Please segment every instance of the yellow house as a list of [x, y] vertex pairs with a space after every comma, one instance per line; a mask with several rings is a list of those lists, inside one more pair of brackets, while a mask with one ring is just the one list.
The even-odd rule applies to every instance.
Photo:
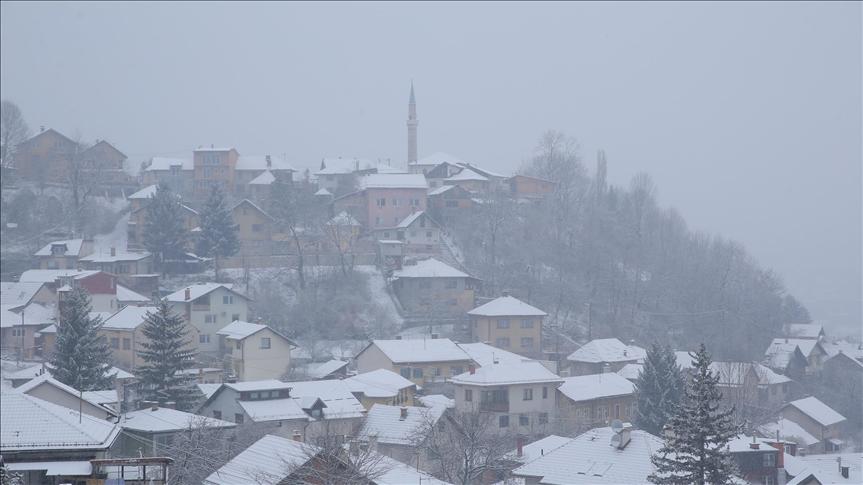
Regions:
[[475, 362], [455, 343], [449, 339], [374, 340], [359, 353], [355, 359], [360, 374], [380, 369], [386, 369], [407, 379], [418, 385], [427, 385], [433, 383], [441, 383], [468, 370]]
[[231, 212], [233, 221], [238, 227], [238, 238], [240, 242], [240, 250], [239, 255], [268, 255], [272, 253], [271, 245], [273, 229], [273, 218], [262, 209], [248, 199], [244, 199], [234, 206]]
[[467, 312], [471, 319], [471, 337], [474, 342], [485, 342], [496, 347], [518, 353], [533, 358], [541, 358], [542, 332], [543, 319], [547, 313], [509, 295], [504, 295], [477, 307]]
[[[115, 365], [125, 369], [133, 370], [143, 365], [143, 360], [138, 353], [144, 343], [149, 341], [143, 333], [143, 327], [147, 313], [157, 313], [157, 307], [151, 306], [127, 306], [105, 319], [98, 335], [104, 337], [110, 348]], [[198, 330], [184, 319], [187, 333], [185, 337], [191, 350], [198, 340]]]
[[266, 325], [252, 323], [241, 321], [234, 321], [217, 332], [221, 339], [220, 345], [230, 357], [232, 369], [238, 381], [242, 382], [247, 381], [271, 379], [278, 379], [284, 376], [290, 368], [291, 360], [291, 349], [296, 346], [290, 339]]
[[406, 378], [387, 369], [379, 369], [356, 375], [343, 380], [352, 392], [360, 401], [367, 411], [375, 404], [380, 404], [394, 406], [413, 406], [417, 385]]

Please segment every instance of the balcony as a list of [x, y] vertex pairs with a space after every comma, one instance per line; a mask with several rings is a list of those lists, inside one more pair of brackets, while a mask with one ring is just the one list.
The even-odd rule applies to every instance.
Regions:
[[479, 408], [480, 412], [509, 412], [509, 405], [508, 401], [499, 402], [497, 401], [481, 401]]

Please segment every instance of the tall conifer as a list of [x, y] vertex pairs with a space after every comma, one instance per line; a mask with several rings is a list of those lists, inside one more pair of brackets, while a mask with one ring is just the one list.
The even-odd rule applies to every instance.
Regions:
[[55, 351], [50, 360], [52, 376], [58, 380], [80, 391], [102, 390], [112, 388], [112, 382], [109, 373], [111, 366], [111, 352], [106, 342], [100, 338], [98, 331], [102, 324], [100, 317], [91, 318], [90, 297], [84, 289], [79, 287], [71, 290], [62, 298], [58, 324]]
[[675, 412], [685, 392], [685, 380], [682, 372], [676, 361], [675, 355], [670, 347], [654, 344], [647, 353], [643, 368], [636, 382], [637, 411], [635, 420], [638, 427], [655, 435], [661, 434], [664, 426]]
[[195, 354], [186, 338], [187, 332], [183, 317], [173, 312], [165, 301], [161, 301], [155, 313], [147, 313], [142, 331], [147, 340], [141, 344], [141, 349], [137, 352], [144, 362], [137, 372], [141, 387], [141, 394], [144, 399], [162, 402], [175, 402], [177, 409], [188, 410], [196, 399], [192, 384], [192, 376], [182, 372], [195, 366]]

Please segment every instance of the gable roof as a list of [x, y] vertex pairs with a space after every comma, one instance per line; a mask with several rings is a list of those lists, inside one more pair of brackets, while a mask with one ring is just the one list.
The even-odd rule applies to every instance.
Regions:
[[98, 263], [106, 263], [124, 261], [139, 261], [147, 258], [151, 256], [151, 254], [147, 252], [131, 252], [123, 250], [115, 250], [112, 256], [110, 251], [103, 251], [101, 250], [80, 258], [80, 261]]
[[425, 176], [421, 174], [393, 173], [377, 173], [359, 177], [358, 184], [360, 190], [371, 189], [384, 189], [395, 188], [418, 189], [428, 190], [428, 185]]
[[479, 342], [475, 343], [457, 343], [456, 345], [464, 351], [468, 356], [472, 360], [481, 366], [491, 365], [496, 362], [499, 364], [516, 364], [528, 360], [532, 360], [521, 355], [498, 348], [485, 343]]
[[194, 163], [193, 159], [170, 157], [152, 157], [149, 164], [143, 171], [166, 171], [170, 170], [172, 166], [180, 166], [181, 170], [192, 171], [194, 170]]
[[[374, 345], [394, 363], [446, 362], [459, 361], [467, 361], [471, 358], [456, 344], [449, 339], [417, 339], [385, 340], [375, 339], [368, 346]], [[366, 351], [367, 347], [361, 353]]]
[[808, 324], [790, 324], [786, 326], [786, 335], [790, 337], [805, 339], [817, 339], [824, 334], [823, 326], [821, 324], [812, 323]]
[[266, 170], [247, 183], [250, 185], [269, 185], [276, 181], [276, 177], [268, 170]]
[[204, 480], [204, 484], [221, 485], [246, 485], [250, 483], [255, 483], [261, 485], [277, 485], [310, 460], [317, 452], [317, 448], [312, 445], [273, 435], [265, 435], [210, 475]]
[[[423, 471], [419, 470], [415, 467], [381, 454], [379, 457], [381, 471], [380, 475], [375, 477], [373, 481], [374, 485], [406, 485], [410, 484], [425, 485], [452, 485], [447, 482], [442, 481]], [[376, 461], [377, 457], [371, 459]]]
[[151, 299], [132, 290], [122, 285], [118, 284], [116, 286], [116, 297], [119, 302], [124, 303], [143, 303], [151, 301]]
[[67, 240], [61, 240], [49, 242], [34, 254], [34, 256], [52, 256], [51, 250], [52, 246], [59, 245], [64, 245], [68, 248], [66, 254], [76, 256], [80, 255], [84, 240], [82, 239], [71, 239]]
[[788, 345], [796, 345], [800, 350], [804, 357], [809, 358], [813, 351], [818, 351], [823, 354], [827, 352], [823, 349], [818, 341], [814, 339], [798, 338], [774, 338], [765, 354], [770, 355], [774, 348], [784, 349]]
[[793, 407], [823, 426], [829, 426], [846, 420], [846, 418], [813, 396], [793, 401], [783, 407]]
[[772, 368], [782, 369], [786, 369], [795, 354], [805, 362], [806, 358], [796, 343], [789, 342], [787, 343], [782, 339], [774, 339], [768, 348], [765, 352], [765, 358], [763, 362], [768, 366]]
[[106, 449], [110, 447], [121, 429], [112, 422], [78, 412], [19, 392], [11, 392], [3, 391], [0, 400], [0, 452], [23, 451], [93, 449]]
[[[50, 363], [47, 363], [31, 366], [5, 375], [4, 378], [11, 380], [29, 380], [44, 374], [46, 373], [50, 373], [51, 369]], [[134, 378], [134, 375], [117, 367], [111, 367], [105, 374], [114, 379], [127, 379]]]
[[372, 371], [355, 375], [343, 380], [343, 381], [353, 393], [361, 393], [368, 397], [375, 398], [388, 398], [397, 396], [399, 392], [403, 389], [417, 386], [413, 382], [396, 373], [386, 369], [377, 369]]
[[540, 383], [561, 383], [563, 379], [550, 371], [538, 361], [526, 361], [513, 364], [495, 364], [483, 366], [471, 372], [466, 372], [450, 378], [450, 382], [457, 385], [492, 386]]
[[134, 330], [145, 322], [148, 313], [158, 313], [158, 308], [154, 306], [126, 306], [104, 320], [102, 325], [102, 329], [111, 330]]
[[53, 128], [48, 128], [37, 133], [21, 143], [20, 145], [26, 145], [31, 143], [37, 139], [43, 136], [50, 134], [60, 138], [63, 141], [70, 145], [74, 145], [77, 143]]
[[[234, 290], [232, 284], [212, 283], [204, 283], [202, 284], [195, 284], [187, 286], [166, 296], [165, 299], [170, 302], [191, 302], [220, 288], [223, 288], [247, 300], [250, 300], [250, 298]], [[190, 298], [185, 300], [185, 293], [186, 289], [190, 289]]]
[[299, 400], [291, 398], [282, 398], [278, 399], [271, 399], [251, 401], [237, 401], [237, 403], [250, 418], [254, 422], [282, 421], [283, 420], [309, 420], [309, 415], [301, 408]]
[[427, 194], [429, 196], [436, 196], [444, 193], [456, 187], [455, 185], [441, 185], [441, 186], [434, 188], [430, 189]]
[[308, 370], [307, 372], [309, 376], [315, 379], [322, 379], [346, 367], [350, 362], [337, 359], [332, 359], [322, 363]]
[[778, 431], [780, 439], [785, 440], [794, 440], [799, 446], [807, 447], [818, 443], [820, 440], [809, 433], [797, 423], [785, 418], [781, 418], [776, 421], [764, 424], [757, 428], [758, 432], [762, 434], [765, 438], [771, 439], [776, 437]]
[[458, 163], [458, 165], [472, 170], [477, 173], [489, 178], [505, 178], [507, 176], [484, 169], [472, 164], [467, 162]]
[[297, 381], [288, 383], [291, 387], [290, 395], [292, 399], [296, 400], [304, 410], [316, 400], [320, 399], [324, 404], [323, 415], [325, 419], [359, 418], [365, 415], [365, 409], [352, 393], [347, 384], [341, 380], [315, 380], [311, 381]]
[[65, 277], [70, 277], [74, 279], [82, 279], [101, 272], [97, 270], [51, 270], [31, 269], [23, 272], [19, 278], [19, 282], [29, 282], [54, 283], [58, 278]]
[[643, 369], [644, 365], [636, 363], [629, 363], [624, 365], [621, 369], [617, 371], [617, 374], [631, 381], [637, 380], [641, 373]]
[[401, 229], [405, 229], [409, 228], [412, 224], [422, 217], [425, 216], [426, 219], [436, 226], [439, 226], [436, 221], [435, 221], [423, 211], [418, 211], [409, 215], [402, 220], [396, 227]]
[[0, 282], [0, 305], [12, 307], [20, 307], [28, 304], [44, 285], [42, 282], [5, 282]]
[[482, 316], [547, 316], [547, 313], [520, 300], [514, 297], [508, 295], [499, 297], [475, 308], [467, 312], [469, 315]]
[[364, 158], [352, 158], [332, 157], [322, 159], [321, 169], [313, 174], [318, 175], [350, 174], [358, 170], [362, 171], [369, 170], [377, 169], [375, 162]]
[[269, 214], [260, 207], [250, 200], [248, 199], [243, 199], [233, 206], [231, 210], [232, 212], [238, 208], [242, 205], [246, 205], [250, 206], [255, 210], [262, 214], [269, 219], [274, 219]]
[[438, 277], [461, 278], [473, 278], [473, 277], [435, 258], [429, 258], [423, 260], [417, 261], [416, 264], [406, 264], [400, 269], [393, 271], [393, 278], [433, 278]]
[[122, 428], [137, 431], [153, 433], [175, 432], [189, 429], [189, 426], [213, 428], [231, 428], [237, 425], [234, 423], [163, 407], [159, 407], [155, 409], [147, 408], [124, 414], [120, 423]]
[[607, 338], [605, 339], [594, 339], [585, 344], [567, 357], [568, 360], [573, 361], [593, 363], [634, 361], [643, 360], [646, 356], [646, 352], [643, 348], [633, 345], [627, 345], [616, 338]]
[[519, 461], [525, 463], [551, 452], [556, 449], [570, 442], [572, 438], [554, 435], [550, 435], [523, 446], [521, 458], [517, 454], [517, 450], [507, 453], [504, 458]]
[[82, 153], [82, 155], [87, 153], [91, 151], [95, 151], [96, 147], [103, 146], [107, 147], [109, 150], [113, 151], [124, 159], [128, 157], [113, 145], [105, 140], [98, 140], [95, 144], [85, 149]]
[[54, 322], [55, 318], [54, 306], [46, 306], [36, 303], [32, 303], [23, 307], [19, 306], [6, 305], [0, 306], [0, 328], [10, 328], [23, 325], [28, 326], [50, 325]]
[[444, 152], [436, 152], [432, 154], [422, 158], [415, 163], [415, 165], [439, 165], [443, 163], [448, 163], [452, 165], [458, 165], [466, 163], [459, 158]]
[[117, 414], [114, 410], [105, 406], [97, 400], [93, 400], [93, 394], [86, 397], [78, 390], [59, 381], [53, 378], [48, 372], [34, 378], [15, 389], [17, 392], [29, 395], [32, 390], [42, 385], [50, 386], [65, 393], [75, 400], [82, 400], [113, 415]]
[[[375, 403], [369, 410], [365, 421], [358, 435], [362, 439], [368, 439], [373, 436], [377, 436], [378, 443], [397, 445], [413, 445], [420, 434], [427, 425], [434, 424], [439, 420], [446, 408], [438, 407], [390, 406]], [[405, 419], [401, 418], [402, 408], [407, 411]]]
[[488, 181], [488, 178], [475, 171], [470, 168], [465, 167], [458, 173], [451, 176], [447, 178], [444, 182], [469, 181]]
[[558, 389], [562, 394], [574, 402], [594, 400], [592, 399], [633, 394], [635, 391], [635, 386], [632, 382], [621, 376], [615, 373], [604, 373], [578, 376], [564, 378], [564, 382]]
[[216, 333], [229, 339], [238, 340], [242, 340], [251, 336], [263, 330], [268, 329], [274, 334], [290, 344], [294, 344], [294, 342], [276, 330], [266, 325], [247, 322], [237, 320], [227, 325], [218, 331]]

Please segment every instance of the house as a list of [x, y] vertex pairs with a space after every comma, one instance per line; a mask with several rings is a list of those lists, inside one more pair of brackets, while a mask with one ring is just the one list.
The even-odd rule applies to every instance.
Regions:
[[443, 185], [456, 185], [474, 194], [485, 194], [489, 193], [492, 186], [489, 178], [472, 169], [471, 167], [465, 166], [457, 173], [443, 180]]
[[21, 359], [30, 359], [41, 353], [37, 343], [37, 335], [39, 331], [53, 324], [55, 320], [55, 310], [53, 306], [45, 306], [38, 303], [32, 303], [24, 306], [0, 305], [0, 348], [3, 354], [14, 355]]
[[486, 342], [499, 348], [516, 352], [529, 357], [538, 358], [542, 356], [542, 333], [543, 319], [547, 313], [507, 294], [477, 307], [467, 312], [470, 317], [471, 340], [475, 342]]
[[636, 404], [635, 387], [632, 382], [614, 373], [603, 373], [563, 378], [564, 382], [557, 390], [557, 403], [563, 429], [581, 431], [598, 426], [603, 426], [615, 419], [626, 421], [631, 421], [635, 419]]
[[511, 177], [506, 180], [509, 186], [509, 192], [510, 196], [516, 199], [541, 200], [554, 191], [557, 183], [540, 178], [522, 174], [518, 174]]
[[402, 242], [405, 253], [433, 254], [439, 252], [441, 241], [441, 226], [424, 211], [418, 211], [411, 214], [393, 227], [375, 229], [375, 237], [381, 240], [396, 240]]
[[272, 254], [272, 235], [274, 231], [274, 220], [270, 215], [249, 199], [243, 199], [231, 209], [232, 220], [238, 227], [237, 235], [240, 245], [239, 256], [268, 256]]
[[290, 164], [285, 157], [265, 155], [261, 156], [248, 156], [240, 155], [236, 161], [233, 194], [237, 197], [250, 197], [256, 200], [261, 201], [269, 198], [269, 186], [277, 180], [292, 183], [295, 170]]
[[[14, 388], [19, 387], [35, 378], [47, 373], [50, 374], [52, 369], [50, 363], [45, 363], [37, 365], [32, 365], [17, 371], [11, 372], [3, 377], [9, 380]], [[130, 384], [135, 378], [135, 376], [117, 367], [112, 367], [105, 373], [112, 379], [111, 387], [115, 389], [122, 389], [124, 385]]]
[[641, 362], [646, 356], [646, 352], [643, 348], [633, 345], [627, 345], [615, 338], [608, 338], [604, 339], [595, 339], [590, 341], [571, 354], [567, 358], [571, 374], [575, 376], [596, 374], [604, 372], [617, 372], [626, 364]]
[[426, 202], [428, 185], [424, 176], [420, 174], [386, 173], [376, 173], [359, 177], [358, 182], [358, 190], [336, 198], [333, 202], [335, 212], [347, 211], [369, 230], [375, 230], [385, 227], [391, 227], [398, 224], [413, 212], [426, 210]]
[[727, 445], [731, 456], [737, 468], [736, 475], [748, 483], [771, 484], [785, 483], [786, 473], [784, 467], [784, 443], [759, 438], [752, 436], [740, 435], [730, 441]]
[[829, 394], [824, 396], [831, 406], [846, 417], [853, 426], [863, 423], [863, 410], [860, 405], [863, 400], [863, 361], [841, 351], [824, 361], [821, 376], [821, 380], [825, 388], [830, 390]]
[[89, 270], [95, 270], [113, 274], [121, 278], [128, 275], [151, 274], [154, 272], [152, 255], [147, 252], [131, 252], [120, 250], [120, 251], [113, 247], [106, 251], [97, 251], [87, 256], [80, 258], [81, 268]]
[[80, 156], [83, 167], [88, 171], [99, 178], [104, 184], [133, 186], [136, 182], [124, 169], [127, 158], [127, 156], [110, 143], [104, 140], [97, 140], [94, 144], [84, 150]]
[[845, 443], [840, 439], [843, 433], [843, 427], [846, 422], [846, 418], [816, 398], [812, 396], [793, 401], [783, 406], [780, 412], [781, 417], [797, 424], [820, 441], [819, 447], [811, 452], [832, 452], [840, 450]]
[[93, 241], [82, 239], [65, 240], [53, 241], [47, 244], [34, 254], [35, 264], [39, 269], [51, 270], [62, 269], [78, 269], [79, 265], [78, 263], [79, 259], [92, 253], [93, 251]]
[[805, 339], [775, 338], [765, 352], [766, 365], [777, 370], [781, 370], [782, 364], [787, 357], [789, 352], [793, 352], [792, 348], [795, 345], [806, 360], [806, 365], [804, 371], [806, 375], [813, 375], [820, 372], [823, 360], [827, 357], [827, 353], [817, 339]]
[[398, 374], [418, 385], [426, 385], [430, 383], [441, 382], [463, 373], [474, 363], [460, 347], [449, 339], [436, 339], [380, 340], [376, 339], [369, 343], [355, 358], [358, 372], [361, 374], [380, 369], [385, 369]]
[[863, 483], [863, 454], [859, 453], [844, 453], [813, 455], [793, 458], [801, 469], [795, 475], [791, 480], [787, 481], [785, 485], [827, 485], [854, 484]]
[[317, 177], [318, 186], [331, 194], [339, 196], [356, 191], [357, 187], [357, 180], [360, 176], [378, 172], [378, 168], [376, 163], [370, 160], [361, 158], [350, 158], [334, 157], [322, 159], [319, 170], [313, 174]]
[[56, 303], [56, 293], [49, 288], [44, 282], [5, 282], [0, 282], [0, 306], [9, 308], [13, 310], [29, 305], [31, 303], [37, 303], [43, 305], [51, 305]]
[[790, 338], [801, 339], [806, 339], [822, 341], [825, 337], [825, 333], [823, 329], [823, 325], [815, 323], [810, 323], [808, 324], [789, 324], [784, 327], [785, 335]]
[[169, 188], [172, 192], [182, 194], [191, 194], [194, 182], [194, 163], [192, 159], [182, 158], [158, 157], [154, 157], [143, 164], [141, 172], [141, 180], [144, 186], [152, 186], [163, 185]]
[[457, 343], [458, 347], [462, 349], [478, 366], [485, 366], [493, 364], [517, 364], [527, 360], [524, 356], [511, 352], [483, 343]]
[[92, 473], [90, 460], [104, 457], [119, 435], [120, 427], [111, 421], [91, 416], [20, 392], [3, 390], [0, 396], [0, 452], [8, 469], [23, 474], [24, 483], [76, 483]]
[[739, 362], [724, 362], [716, 361], [711, 363], [710, 368], [711, 372], [719, 377], [717, 386], [723, 393], [724, 397], [730, 398], [741, 405], [754, 406], [760, 408], [777, 408], [786, 401], [790, 394], [791, 379], [783, 375], [775, 373], [767, 367], [757, 363]]
[[17, 175], [20, 179], [38, 182], [43, 185], [50, 182], [61, 182], [67, 173], [68, 165], [72, 158], [82, 149], [77, 143], [53, 129], [43, 129], [35, 135], [17, 146], [15, 157], [15, 167]]
[[139, 456], [139, 450], [142, 455], [147, 457], [164, 456], [170, 456], [173, 452], [174, 443], [178, 434], [189, 432], [190, 428], [223, 429], [231, 429], [236, 427], [235, 423], [220, 420], [164, 407], [153, 406], [139, 410], [125, 413], [121, 416], [118, 424], [123, 430], [123, 434], [118, 443], [114, 448], [114, 452], [120, 456]]
[[473, 194], [458, 185], [443, 185], [429, 190], [428, 195], [428, 212], [438, 221], [445, 224], [450, 224], [460, 215], [473, 208], [475, 204]]
[[324, 228], [326, 240], [321, 242], [327, 246], [332, 246], [332, 249], [340, 254], [348, 254], [361, 235], [362, 225], [355, 218], [345, 211], [344, 210], [326, 222]]
[[820, 343], [822, 347], [827, 353], [830, 358], [840, 353], [843, 353], [859, 361], [863, 362], [863, 344], [860, 343], [850, 342], [846, 340], [839, 340], [831, 342], [821, 341]]
[[632, 485], [649, 483], [648, 476], [654, 472], [655, 468], [651, 461], [652, 455], [664, 445], [662, 439], [644, 431], [625, 426], [618, 432], [609, 427], [594, 428], [550, 450], [543, 450], [540, 456], [513, 470], [512, 475], [523, 480], [526, 485], [542, 484], [561, 485], [589, 484], [594, 485], [607, 484], [611, 485], [628, 484]]
[[[134, 371], [143, 365], [144, 361], [139, 352], [149, 340], [143, 333], [146, 320], [148, 314], [156, 314], [159, 309], [154, 306], [127, 306], [103, 320], [103, 324], [99, 330], [99, 335], [105, 339], [109, 346], [114, 364], [120, 367]], [[199, 330], [185, 321], [185, 338], [189, 343], [189, 350], [194, 349], [199, 339]]]
[[247, 381], [282, 378], [287, 373], [291, 366], [291, 350], [295, 345], [292, 341], [279, 332], [266, 325], [250, 323], [238, 320], [232, 322], [215, 333], [221, 337], [220, 345], [230, 357], [232, 373], [240, 381]]
[[362, 441], [374, 443], [376, 451], [400, 462], [412, 465], [419, 469], [427, 469], [428, 465], [425, 453], [421, 453], [420, 447], [424, 436], [430, 426], [436, 426], [446, 408], [436, 407], [393, 406], [378, 404], [374, 404], [369, 410], [364, 423], [358, 434], [358, 438]]
[[230, 323], [236, 321], [246, 321], [248, 317], [248, 306], [249, 298], [233, 289], [232, 285], [216, 283], [203, 283], [188, 286], [166, 296], [165, 300], [172, 306], [173, 311], [184, 317], [188, 323], [199, 331], [198, 341], [198, 351], [213, 356], [221, 353], [220, 343], [216, 333]]
[[[424, 168], [424, 174], [429, 183], [430, 190], [444, 185], [443, 181], [463, 170], [453, 158], [442, 158], [444, 157], [436, 159], [437, 163], [429, 168]], [[408, 168], [414, 168], [412, 166]]]
[[378, 369], [348, 377], [343, 381], [368, 411], [374, 404], [381, 404], [393, 406], [413, 405], [417, 389], [417, 385], [412, 381], [387, 369]]
[[820, 443], [819, 439], [809, 433], [799, 425], [793, 421], [783, 418], [758, 426], [756, 430], [761, 437], [769, 439], [776, 439], [777, 437], [781, 440], [796, 445], [797, 453], [806, 454], [813, 452], [817, 452]]
[[27, 270], [20, 275], [19, 282], [33, 282], [44, 283], [49, 290], [57, 293], [58, 311], [64, 302], [64, 294], [76, 287], [80, 287], [86, 290], [91, 299], [91, 310], [95, 312], [116, 312], [120, 307], [117, 295], [118, 284], [116, 275], [94, 270]]
[[463, 168], [458, 164], [463, 164], [464, 161], [452, 155], [442, 152], [436, 152], [432, 154], [416, 161], [408, 164], [408, 172], [414, 174], [422, 174], [429, 178], [439, 178], [439, 174], [434, 172], [442, 166], [447, 167], [448, 171], [452, 171], [452, 173], [456, 173]]
[[317, 364], [310, 364], [311, 367], [307, 367], [307, 376], [313, 379], [343, 379], [347, 377], [347, 370], [350, 362], [337, 359], [331, 359], [329, 361]]
[[765, 357], [762, 363], [768, 367], [787, 376], [792, 379], [798, 380], [804, 377], [807, 373], [808, 361], [798, 345], [792, 342], [784, 342], [784, 339], [775, 339], [770, 345], [765, 353]]
[[210, 148], [199, 147], [193, 151], [194, 178], [193, 187], [194, 198], [198, 200], [205, 200], [214, 188], [219, 190], [224, 194], [234, 193], [236, 167], [239, 155], [236, 149], [231, 147], [223, 148], [216, 148], [211, 146]]
[[393, 271], [390, 281], [393, 291], [405, 312], [415, 315], [425, 315], [437, 317], [456, 317], [464, 314], [475, 306], [475, 288], [480, 280], [435, 258], [429, 258], [420, 261], [412, 262], [406, 261], [402, 268]]
[[[16, 391], [69, 409], [78, 412], [104, 420], [113, 418], [118, 415], [117, 410], [103, 404], [93, 393], [84, 393], [55, 379], [48, 372], [36, 377], [16, 388]], [[114, 392], [113, 401], [117, 399], [116, 392]]]
[[455, 388], [455, 405], [457, 411], [470, 413], [474, 412], [489, 413], [494, 417], [493, 422], [502, 433], [515, 433], [525, 435], [539, 435], [548, 434], [556, 426], [557, 416], [557, 406], [555, 402], [555, 390], [564, 380], [536, 361], [527, 361], [514, 364], [494, 364], [471, 370], [450, 379]]
[[467, 162], [458, 163], [459, 166], [470, 170], [484, 177], [488, 180], [488, 188], [489, 192], [494, 192], [505, 193], [510, 189], [506, 181], [509, 177], [489, 170]]
[[[147, 219], [147, 209], [151, 197], [155, 195], [157, 186], [153, 185], [144, 188], [128, 197], [130, 201], [130, 212], [129, 219], [127, 223], [127, 249], [138, 251], [144, 249], [144, 235]], [[200, 226], [200, 220], [198, 212], [186, 204], [181, 201], [180, 204], [182, 223], [183, 228], [187, 231], [191, 231]]]

